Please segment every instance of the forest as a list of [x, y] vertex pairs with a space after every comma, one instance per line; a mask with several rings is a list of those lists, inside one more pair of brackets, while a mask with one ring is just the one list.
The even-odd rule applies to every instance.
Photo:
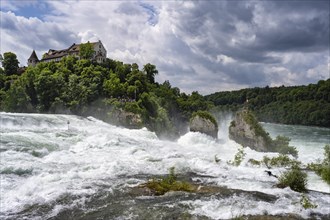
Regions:
[[219, 92], [205, 96], [206, 100], [213, 102], [217, 109], [230, 109], [235, 110], [245, 106], [252, 110], [253, 110], [259, 121], [268, 122], [288, 124], [307, 125], [315, 126], [330, 127], [330, 79], [325, 80], [320, 80], [317, 84], [313, 84], [287, 87], [283, 86], [278, 87], [248, 88], [236, 91], [231, 91]]
[[[330, 127], [330, 79], [306, 86], [282, 87], [249, 88], [236, 91], [218, 92], [204, 97], [196, 91], [190, 94], [182, 93], [178, 87], [173, 87], [168, 80], [162, 83], [155, 82], [155, 75], [159, 73], [155, 65], [148, 63], [141, 68], [136, 63], [128, 64], [107, 58], [105, 63], [99, 64], [88, 59], [80, 59], [71, 56], [65, 57], [59, 62], [38, 63], [35, 67], [29, 66], [23, 70], [18, 67], [19, 63], [15, 54], [7, 51], [1, 61], [4, 68], [0, 68], [0, 111], [17, 112], [74, 114], [84, 116], [93, 116], [102, 120], [127, 127], [146, 127], [160, 136], [172, 138], [178, 137], [181, 133], [186, 131], [191, 115], [197, 111], [237, 110], [245, 106], [252, 110], [260, 121], [289, 124], [312, 125], [317, 126]], [[137, 121], [132, 125], [132, 120], [117, 120], [124, 113]]]
[[171, 138], [177, 136], [187, 128], [187, 124], [192, 113], [201, 110], [210, 110], [213, 106], [212, 102], [207, 101], [197, 92], [187, 95], [178, 88], [172, 87], [169, 81], [161, 83], [155, 82], [155, 76], [158, 72], [156, 66], [149, 63], [144, 65], [141, 70], [136, 63], [128, 64], [107, 58], [105, 63], [99, 64], [88, 59], [80, 59], [70, 56], [64, 58], [59, 62], [38, 63], [35, 67], [30, 66], [25, 69], [24, 73], [19, 73], [17, 59], [14, 53], [4, 53], [2, 64], [4, 68], [0, 70], [0, 111], [17, 112], [56, 113], [73, 114], [84, 116], [93, 116], [105, 121], [129, 127], [129, 123], [124, 120], [118, 121], [119, 112], [127, 112], [132, 113], [140, 119], [138, 127], [146, 127], [160, 135]]

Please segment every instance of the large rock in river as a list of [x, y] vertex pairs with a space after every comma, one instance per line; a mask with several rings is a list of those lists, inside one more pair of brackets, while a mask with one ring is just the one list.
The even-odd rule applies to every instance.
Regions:
[[215, 119], [210, 113], [203, 111], [197, 111], [199, 112], [195, 112], [190, 120], [190, 131], [196, 132], [200, 132], [206, 134], [215, 138], [217, 138], [218, 130], [218, 125]]
[[234, 119], [231, 123], [229, 130], [229, 138], [235, 141], [240, 144], [244, 147], [249, 147], [254, 150], [264, 152], [269, 151], [273, 151], [270, 149], [272, 140], [269, 135], [262, 127], [258, 122], [255, 117], [251, 112], [245, 109], [243, 111], [237, 112]]

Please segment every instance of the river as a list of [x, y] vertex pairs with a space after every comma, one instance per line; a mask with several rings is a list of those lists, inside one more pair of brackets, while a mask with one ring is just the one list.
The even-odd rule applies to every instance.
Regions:
[[[307, 194], [310, 201], [318, 206], [314, 209], [303, 209], [300, 203], [302, 195], [287, 188], [283, 189], [276, 188], [277, 179], [267, 175], [263, 166], [252, 166], [247, 161], [251, 158], [260, 160], [266, 155], [270, 157], [277, 156], [277, 153], [263, 153], [245, 148], [246, 157], [239, 167], [228, 165], [228, 161], [233, 159], [240, 145], [228, 139], [228, 126], [231, 121], [228, 117], [220, 123], [219, 141], [202, 134], [189, 132], [175, 142], [159, 140], [155, 134], [146, 129], [132, 130], [114, 126], [91, 117], [86, 118], [70, 115], [0, 113], [0, 140], [1, 144], [0, 159], [0, 219], [228, 219], [244, 215], [277, 215], [294, 214], [306, 219], [312, 215], [330, 215], [330, 187], [313, 173], [308, 173], [308, 188], [312, 190]], [[209, 195], [199, 195], [180, 192], [166, 194], [162, 196], [132, 196], [131, 189], [154, 177], [167, 174], [170, 167], [175, 167], [178, 174], [201, 184], [224, 187], [249, 192], [255, 191], [272, 196], [276, 199], [263, 200], [246, 193], [235, 193], [229, 196], [219, 194]], [[330, 129], [313, 127], [296, 126], [262, 123], [271, 136], [284, 135], [292, 139], [291, 144], [297, 147], [300, 160], [305, 164], [323, 159], [323, 148], [330, 141]], [[284, 168], [276, 168], [271, 171], [279, 176]], [[215, 163], [215, 157], [221, 161]]]

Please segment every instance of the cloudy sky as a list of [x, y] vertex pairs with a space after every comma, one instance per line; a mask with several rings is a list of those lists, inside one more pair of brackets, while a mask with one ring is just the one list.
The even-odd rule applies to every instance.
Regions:
[[141, 69], [145, 63], [156, 64], [159, 73], [155, 80], [161, 83], [167, 80], [185, 92], [198, 91], [202, 94], [208, 94], [216, 91], [233, 90], [247, 87], [264, 86], [297, 85], [315, 83], [319, 80], [329, 78], [330, 59], [329, 42], [329, 22], [330, 0], [253, 0], [167, 1], [104, 1], [73, 0], [67, 1], [47, 0], [0, 0], [1, 12], [0, 53], [11, 51], [16, 53], [21, 65], [25, 65], [33, 49], [35, 49], [39, 57], [49, 49], [65, 49], [74, 43], [101, 40], [106, 48], [109, 58], [129, 63], [138, 63]]

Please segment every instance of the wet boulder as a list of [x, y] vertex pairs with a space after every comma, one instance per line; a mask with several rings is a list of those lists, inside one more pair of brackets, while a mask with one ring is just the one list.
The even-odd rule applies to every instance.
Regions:
[[204, 111], [200, 111], [193, 113], [193, 114], [190, 120], [190, 131], [203, 133], [213, 137], [213, 138], [217, 138], [218, 136], [218, 126], [217, 122], [213, 116], [209, 113]]

